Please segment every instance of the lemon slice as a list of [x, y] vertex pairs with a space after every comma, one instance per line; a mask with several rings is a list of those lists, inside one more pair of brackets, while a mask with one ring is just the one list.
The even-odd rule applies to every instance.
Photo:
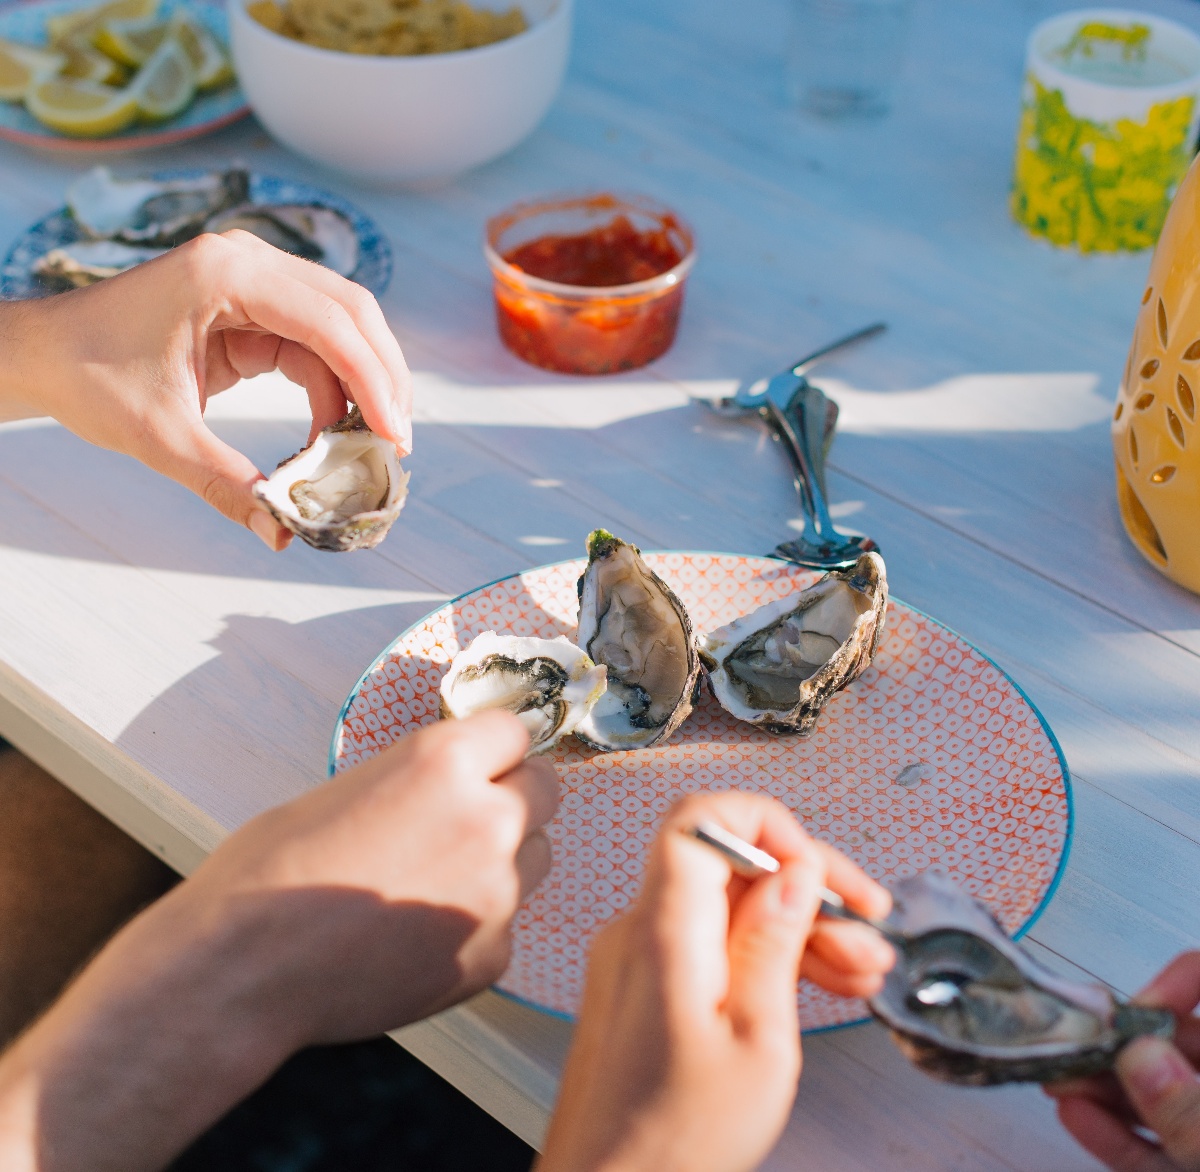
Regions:
[[83, 34], [89, 37], [103, 24], [112, 20], [145, 20], [155, 16], [159, 0], [109, 0], [108, 3], [82, 9], [46, 19], [46, 29], [48, 38], [53, 45], [77, 34]]
[[73, 37], [60, 42], [58, 46], [65, 59], [61, 72], [64, 77], [113, 85], [123, 84], [128, 78], [127, 71], [113, 59], [92, 47], [85, 39]]
[[22, 101], [33, 84], [42, 79], [57, 73], [64, 63], [63, 55], [0, 39], [0, 99], [11, 101]]
[[139, 113], [138, 97], [130, 88], [118, 89], [92, 82], [54, 77], [36, 83], [26, 95], [26, 106], [32, 115], [46, 125], [64, 134], [79, 137], [101, 137], [116, 133], [132, 123]]
[[101, 52], [121, 64], [136, 68], [145, 64], [167, 35], [169, 27], [168, 22], [151, 19], [147, 20], [110, 20], [102, 24], [93, 35], [92, 42]]
[[196, 91], [196, 72], [188, 55], [175, 37], [169, 37], [158, 48], [135, 77], [129, 88], [134, 95], [143, 118], [154, 121], [166, 120], [181, 112], [192, 100]]
[[231, 81], [234, 75], [232, 66], [225, 50], [208, 28], [182, 11], [177, 10], [170, 22], [171, 31], [189, 56], [196, 73], [197, 87], [202, 90], [212, 89]]

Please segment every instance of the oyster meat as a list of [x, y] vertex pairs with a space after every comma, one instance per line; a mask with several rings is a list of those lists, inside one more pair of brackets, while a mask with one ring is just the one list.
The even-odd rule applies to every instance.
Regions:
[[1067, 980], [1047, 970], [1010, 939], [988, 910], [945, 877], [926, 873], [899, 882], [893, 889], [895, 907], [887, 922], [906, 937], [897, 945], [897, 964], [885, 979], [884, 989], [869, 1002], [872, 1013], [890, 1029], [897, 1045], [918, 1068], [945, 1081], [977, 1086], [1019, 1081], [1047, 1082], [1105, 1071], [1123, 1045], [1143, 1033], [1171, 1037], [1175, 1020], [1169, 1011], [1119, 1002], [1103, 985]]
[[344, 551], [375, 547], [382, 540], [405, 504], [409, 475], [402, 468], [393, 444], [369, 430], [357, 406], [344, 419], [320, 432], [310, 445], [279, 465], [270, 476], [256, 484], [253, 490], [279, 522], [316, 549]]
[[239, 169], [169, 180], [141, 179], [116, 179], [107, 167], [96, 167], [79, 178], [67, 189], [67, 205], [76, 221], [93, 237], [116, 240], [131, 244], [171, 247], [199, 235], [210, 218], [224, 209], [249, 201], [249, 172]]
[[516, 714], [531, 736], [531, 752], [542, 752], [576, 728], [606, 690], [606, 671], [566, 638], [547, 639], [507, 636], [485, 631], [454, 657], [440, 687], [442, 717], [463, 718], [488, 708], [500, 708]]
[[870, 665], [882, 634], [887, 603], [887, 584], [884, 562], [876, 552], [864, 553], [850, 570], [830, 572], [805, 591], [768, 604], [703, 637], [700, 645], [713, 693], [721, 705], [734, 717], [779, 733], [809, 733], [826, 702]]
[[680, 600], [644, 562], [638, 549], [600, 528], [588, 535], [589, 564], [579, 581], [580, 608], [576, 643], [607, 670], [608, 690], [577, 728], [576, 735], [594, 747], [609, 751], [650, 746], [670, 736], [691, 711], [696, 695], [700, 664], [692, 624]]
[[166, 250], [158, 248], [128, 245], [117, 241], [101, 240], [87, 240], [74, 242], [51, 250], [34, 262], [32, 269], [42, 280], [77, 287], [83, 287], [108, 278], [162, 254]]
[[247, 231], [284, 251], [321, 264], [346, 277], [351, 277], [359, 265], [359, 246], [357, 233], [347, 217], [335, 209], [318, 205], [270, 205], [246, 204], [219, 213], [206, 222], [205, 230], [219, 233], [237, 228]]

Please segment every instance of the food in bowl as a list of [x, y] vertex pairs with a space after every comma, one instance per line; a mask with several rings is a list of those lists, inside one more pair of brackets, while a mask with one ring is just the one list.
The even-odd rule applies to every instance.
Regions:
[[136, 121], [161, 122], [182, 113], [199, 92], [215, 89], [234, 79], [227, 51], [205, 24], [179, 8], [168, 18], [157, 15], [157, 0], [115, 0], [47, 21], [47, 45], [31, 45], [0, 39], [0, 99], [23, 102], [31, 115], [50, 128], [71, 137], [99, 138], [120, 132]]
[[598, 195], [555, 199], [519, 205], [488, 221], [484, 251], [492, 271], [498, 327], [502, 341], [516, 356], [545, 369], [572, 374], [605, 374], [638, 368], [661, 356], [671, 346], [677, 331], [687, 276], [696, 258], [692, 232], [672, 211], [645, 198]]
[[481, 47], [517, 35], [528, 28], [523, 11], [516, 6], [502, 12], [483, 7], [475, 8], [461, 0], [358, 0], [354, 3], [332, 0], [256, 0], [246, 6], [250, 15], [267, 29], [318, 48], [376, 56], [403, 56], [452, 52]]

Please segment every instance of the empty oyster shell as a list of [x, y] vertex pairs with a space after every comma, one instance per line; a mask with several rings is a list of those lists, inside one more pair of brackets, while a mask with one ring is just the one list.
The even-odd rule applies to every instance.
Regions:
[[247, 202], [249, 198], [249, 174], [243, 168], [172, 180], [137, 179], [117, 180], [106, 167], [96, 167], [79, 178], [67, 189], [67, 204], [77, 222], [93, 237], [118, 240], [128, 243], [172, 247], [197, 235], [203, 230], [205, 222], [222, 209]]
[[54, 283], [82, 287], [101, 281], [163, 254], [164, 249], [134, 246], [107, 240], [91, 240], [71, 243], [51, 250], [34, 262], [31, 270], [44, 280]]
[[701, 650], [714, 694], [723, 707], [737, 718], [779, 733], [809, 733], [826, 702], [868, 667], [881, 639], [887, 602], [887, 584], [884, 562], [876, 552], [863, 554], [850, 570], [831, 572], [804, 591], [766, 605], [701, 638]]
[[897, 964], [885, 979], [884, 989], [868, 1003], [872, 1011], [891, 1031], [896, 1044], [921, 1070], [946, 1081], [976, 1086], [1018, 1081], [1046, 1082], [1095, 1073], [1110, 1067], [1119, 1049], [1137, 1035], [1171, 1036], [1175, 1022], [1171, 1012], [1117, 1001], [1105, 986], [1068, 980], [1050, 972], [1010, 939], [988, 910], [944, 877], [926, 873], [898, 882], [893, 890], [895, 906], [887, 922], [907, 937], [897, 946]]
[[542, 752], [576, 728], [606, 690], [606, 671], [566, 638], [546, 639], [505, 636], [485, 631], [454, 657], [440, 687], [442, 717], [463, 718], [488, 708], [500, 708], [516, 714], [531, 736], [531, 752]]
[[311, 444], [281, 464], [270, 476], [254, 485], [254, 494], [264, 501], [276, 519], [314, 548], [340, 552], [375, 547], [384, 537], [401, 510], [407, 496], [408, 473], [403, 470], [394, 446], [368, 429], [357, 406], [344, 419], [320, 432]]
[[251, 233], [282, 250], [321, 264], [346, 277], [351, 277], [359, 265], [359, 245], [357, 233], [347, 217], [335, 209], [318, 205], [268, 205], [246, 204], [219, 213], [206, 222], [205, 230], [219, 233], [237, 228]]
[[608, 690], [577, 728], [576, 735], [594, 747], [607, 750], [628, 749], [652, 745], [672, 734], [691, 711], [696, 693], [700, 664], [691, 622], [680, 600], [644, 562], [638, 549], [599, 528], [588, 537], [589, 565], [579, 581], [580, 606], [577, 644], [607, 670]]

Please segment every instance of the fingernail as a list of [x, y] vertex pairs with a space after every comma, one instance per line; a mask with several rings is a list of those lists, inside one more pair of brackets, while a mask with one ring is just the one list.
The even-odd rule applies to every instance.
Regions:
[[813, 886], [807, 881], [807, 875], [785, 870], [779, 890], [779, 902], [781, 914], [790, 919], [798, 919], [808, 912], [813, 896]]
[[250, 515], [248, 522], [249, 528], [273, 551], [277, 550], [279, 525], [265, 510], [255, 509]]
[[1155, 1101], [1175, 1085], [1194, 1082], [1196, 1076], [1184, 1057], [1169, 1043], [1160, 1038], [1144, 1037], [1135, 1040], [1123, 1049], [1117, 1059], [1118, 1072], [1135, 1097], [1143, 1101]]
[[407, 452], [411, 452], [412, 442], [411, 420], [406, 417], [397, 404], [393, 403], [390, 408], [389, 414], [395, 441]]

